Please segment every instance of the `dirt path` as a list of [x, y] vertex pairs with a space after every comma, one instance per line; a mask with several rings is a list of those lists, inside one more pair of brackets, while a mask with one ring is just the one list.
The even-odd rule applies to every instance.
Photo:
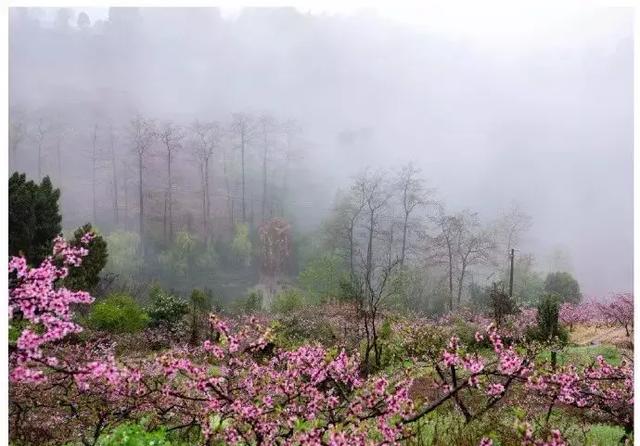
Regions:
[[594, 326], [580, 325], [574, 327], [570, 334], [570, 341], [575, 344], [580, 346], [585, 345], [590, 345], [609, 344], [621, 347], [628, 347], [633, 338], [627, 337], [624, 328], [620, 327]]

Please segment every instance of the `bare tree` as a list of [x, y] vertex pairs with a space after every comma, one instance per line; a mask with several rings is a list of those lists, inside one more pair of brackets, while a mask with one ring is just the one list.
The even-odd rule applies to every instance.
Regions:
[[59, 184], [63, 183], [62, 182], [62, 148], [63, 142], [70, 132], [70, 129], [63, 123], [59, 121], [51, 125], [50, 129], [54, 135], [55, 143], [56, 165], [56, 177]]
[[276, 120], [270, 114], [263, 114], [258, 119], [257, 125], [260, 139], [260, 143], [262, 147], [262, 184], [261, 217], [262, 221], [265, 221], [266, 215], [266, 209], [268, 190], [268, 173], [269, 169], [268, 164], [270, 160], [271, 152], [275, 147], [275, 140], [278, 129]]
[[8, 131], [9, 135], [9, 144], [12, 164], [15, 165], [18, 149], [20, 145], [28, 135], [27, 128], [27, 123], [22, 111], [13, 107], [10, 111], [10, 122]]
[[97, 145], [97, 139], [98, 123], [94, 124], [92, 142], [91, 160], [92, 162], [92, 209], [93, 223], [96, 224], [97, 222], [97, 213], [96, 206], [97, 208], [96, 193], [96, 187], [97, 165], [98, 158]]
[[531, 216], [526, 213], [514, 202], [509, 209], [500, 215], [494, 226], [496, 244], [496, 248], [500, 251], [496, 253], [499, 260], [499, 264], [508, 259], [509, 254], [513, 248], [520, 244], [522, 235], [531, 227]]
[[491, 252], [495, 245], [490, 235], [485, 229], [481, 227], [477, 214], [467, 211], [463, 211], [455, 217], [457, 221], [456, 227], [456, 251], [459, 263], [457, 291], [457, 304], [460, 305], [461, 301], [464, 279], [469, 267], [489, 260]]
[[245, 113], [234, 113], [232, 116], [231, 130], [237, 139], [236, 143], [241, 155], [241, 179], [242, 201], [242, 220], [244, 224], [247, 221], [246, 208], [246, 152], [249, 146], [255, 137], [256, 130], [254, 120], [252, 117]]
[[139, 230], [143, 255], [145, 251], [144, 234], [144, 195], [143, 172], [145, 159], [156, 136], [155, 123], [151, 120], [146, 119], [139, 114], [130, 121], [129, 132], [134, 152], [137, 157], [138, 165], [138, 190], [139, 212]]
[[34, 137], [36, 142], [38, 154], [37, 157], [37, 176], [38, 180], [42, 180], [42, 165], [43, 155], [44, 141], [49, 131], [49, 127], [45, 122], [44, 118], [40, 117], [37, 122], [35, 133]]
[[281, 127], [284, 141], [284, 163], [282, 177], [282, 183], [280, 196], [281, 206], [281, 213], [284, 214], [284, 201], [287, 200], [288, 194], [288, 185], [290, 166], [291, 162], [301, 158], [301, 152], [298, 144], [296, 143], [301, 132], [301, 128], [297, 121], [291, 119], [284, 122]]
[[330, 239], [335, 242], [334, 246], [346, 253], [345, 259], [349, 265], [350, 278], [354, 279], [356, 275], [355, 261], [356, 247], [356, 231], [359, 217], [360, 217], [364, 208], [365, 204], [363, 191], [354, 185], [347, 195], [338, 198], [333, 217], [327, 222], [326, 231]]
[[118, 187], [117, 164], [115, 148], [116, 141], [116, 137], [113, 125], [109, 125], [109, 140], [110, 156], [112, 175], [112, 198], [113, 212], [114, 222], [116, 226], [119, 225], [119, 216], [118, 193]]
[[419, 176], [420, 170], [414, 167], [410, 162], [398, 172], [396, 180], [396, 186], [400, 191], [403, 217], [402, 226], [402, 241], [400, 255], [400, 267], [404, 266], [407, 247], [407, 239], [410, 222], [410, 215], [419, 207], [433, 203], [430, 197], [434, 191], [425, 188], [424, 182]]
[[364, 205], [363, 209], [364, 215], [363, 226], [366, 245], [361, 271], [362, 277], [363, 295], [361, 301], [361, 312], [363, 319], [367, 344], [365, 352], [365, 366], [368, 370], [371, 352], [373, 352], [375, 364], [378, 368], [381, 363], [382, 347], [379, 341], [377, 322], [389, 280], [399, 262], [398, 256], [394, 257], [392, 252], [384, 248], [388, 244], [388, 240], [383, 242], [380, 249], [376, 249], [376, 239], [385, 234], [389, 235], [392, 231], [384, 231], [380, 226], [385, 209], [392, 195], [384, 173], [380, 171], [374, 173], [366, 172], [356, 179], [354, 188], [363, 198]]
[[130, 174], [129, 170], [130, 166], [126, 160], [122, 160], [123, 185], [124, 201], [124, 226], [125, 230], [128, 230], [130, 225], [129, 220], [129, 190]]
[[209, 178], [210, 172], [210, 162], [215, 152], [221, 145], [222, 133], [222, 127], [216, 122], [210, 122], [204, 123], [196, 120], [192, 125], [191, 129], [195, 137], [194, 150], [199, 166], [202, 190], [203, 227], [205, 236], [209, 238], [210, 232], [210, 182]]
[[367, 218], [366, 233], [367, 241], [365, 271], [365, 284], [369, 285], [372, 281], [374, 249], [373, 244], [375, 235], [378, 228], [379, 219], [382, 209], [385, 207], [391, 196], [385, 183], [385, 178], [381, 172], [377, 172], [373, 174], [366, 173], [359, 178], [356, 183], [356, 188], [361, 191], [364, 198], [365, 207], [365, 211]]
[[446, 264], [449, 296], [449, 311], [454, 308], [454, 296], [457, 306], [461, 303], [464, 282], [470, 267], [489, 261], [491, 253], [495, 245], [490, 233], [481, 226], [477, 214], [466, 210], [453, 215], [446, 215], [441, 207], [439, 213], [433, 220], [438, 228], [438, 234], [430, 239], [431, 246], [435, 251], [432, 257], [439, 262]]
[[[169, 239], [173, 239], [173, 210], [172, 206], [173, 202], [173, 198], [172, 194], [173, 188], [172, 165], [173, 157], [176, 151], [182, 147], [182, 142], [185, 137], [185, 133], [181, 127], [177, 126], [170, 122], [166, 122], [159, 132], [159, 138], [164, 147], [167, 164], [167, 185], [165, 193], [163, 219], [163, 234], [166, 242], [168, 235]], [[208, 157], [207, 162], [208, 165]], [[168, 234], [167, 233], [168, 226]]]
[[445, 215], [442, 208], [440, 208], [439, 216], [433, 217], [440, 233], [433, 239], [431, 246], [437, 250], [435, 256], [437, 259], [442, 256], [446, 259], [449, 297], [449, 310], [453, 310], [453, 300], [454, 292], [453, 288], [454, 260], [454, 237], [457, 221], [454, 216]]
[[230, 176], [230, 165], [232, 161], [228, 146], [225, 142], [221, 147], [223, 175], [226, 194], [227, 209], [231, 231], [234, 231], [235, 221], [235, 201], [232, 192]]

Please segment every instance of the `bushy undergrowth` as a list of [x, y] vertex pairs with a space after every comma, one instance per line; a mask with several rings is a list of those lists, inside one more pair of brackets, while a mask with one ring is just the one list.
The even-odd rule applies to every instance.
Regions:
[[138, 331], [146, 327], [150, 321], [148, 314], [139, 306], [131, 296], [123, 293], [112, 293], [102, 300], [93, 304], [86, 320], [88, 326], [95, 330], [102, 330], [114, 333], [130, 333]]
[[271, 311], [275, 313], [285, 314], [302, 308], [305, 302], [303, 294], [298, 290], [294, 288], [289, 288], [276, 295], [272, 304]]
[[168, 293], [158, 286], [154, 286], [149, 293], [150, 303], [146, 309], [153, 325], [157, 326], [164, 325], [171, 327], [181, 321], [188, 311], [188, 304], [185, 300], [178, 296]]

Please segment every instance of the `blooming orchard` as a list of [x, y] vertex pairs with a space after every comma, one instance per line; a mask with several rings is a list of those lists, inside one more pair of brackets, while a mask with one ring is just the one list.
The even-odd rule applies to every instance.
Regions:
[[[503, 337], [493, 325], [476, 333], [468, 347], [454, 335], [443, 349], [431, 345], [420, 348], [415, 337], [407, 337], [406, 353], [416, 363], [395, 373], [363, 376], [359, 354], [311, 343], [289, 350], [276, 347], [271, 329], [255, 318], [230, 321], [211, 314], [212, 336], [197, 347], [175, 346], [156, 356], [116, 361], [109, 341], [62, 342], [68, 335], [82, 330], [72, 319], [71, 305], [91, 303], [93, 299], [85, 292], [73, 292], [57, 285], [57, 281], [65, 277], [70, 267], [78, 266], [87, 252], [85, 247], [74, 248], [58, 237], [52, 254], [38, 267], [29, 267], [23, 258], [13, 257], [8, 266], [12, 282], [9, 305], [11, 323], [24, 327], [11, 353], [11, 438], [41, 444], [75, 440], [94, 445], [102, 431], [124, 421], [148, 417], [172, 430], [197, 429], [201, 443], [264, 444], [357, 445], [396, 444], [413, 435], [415, 423], [445, 404], [452, 404], [468, 422], [494, 409], [516, 389], [525, 390], [549, 407], [563, 405], [590, 412], [594, 417], [632, 429], [633, 398], [631, 361], [614, 366], [599, 357], [593, 364], [580, 370], [571, 366], [554, 370], [547, 364], [534, 362], [543, 347], [535, 343], [517, 344]], [[549, 437], [537, 441], [530, 426], [522, 430], [522, 445], [565, 445], [561, 432], [553, 431]], [[429, 375], [434, 390], [430, 398], [413, 398], [414, 378]], [[490, 345], [491, 353], [479, 354], [479, 345]], [[480, 444], [491, 445], [493, 440], [485, 437]], [[83, 238], [84, 247], [91, 239], [90, 233]], [[425, 330], [414, 326], [417, 334]]]

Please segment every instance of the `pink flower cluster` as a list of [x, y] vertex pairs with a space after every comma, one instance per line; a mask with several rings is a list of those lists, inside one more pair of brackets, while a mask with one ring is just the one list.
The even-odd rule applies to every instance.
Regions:
[[[89, 253], [84, 246], [74, 247], [70, 245], [61, 237], [57, 237], [54, 242], [53, 255], [48, 257], [37, 267], [30, 267], [23, 257], [12, 257], [9, 262], [9, 274], [15, 274], [16, 284], [9, 291], [9, 321], [26, 321], [27, 325], [18, 338], [15, 349], [11, 357], [13, 364], [10, 377], [13, 381], [42, 381], [47, 379], [42, 372], [32, 367], [34, 361], [55, 367], [56, 358], [43, 358], [42, 346], [60, 340], [69, 334], [80, 332], [82, 328], [72, 321], [71, 305], [81, 303], [88, 304], [94, 300], [86, 291], [73, 291], [57, 286], [57, 281], [67, 276], [69, 267], [80, 266], [83, 257]], [[89, 243], [92, 236], [83, 236], [83, 243]]]
[[541, 395], [546, 396], [552, 403], [556, 401], [562, 404], [582, 408], [588, 408], [606, 419], [620, 424], [632, 426], [633, 420], [633, 367], [629, 361], [623, 360], [619, 366], [610, 365], [602, 356], [598, 356], [592, 365], [582, 370], [570, 365], [554, 371], [539, 371], [529, 377], [527, 385], [529, 389], [537, 391]]
[[[201, 400], [200, 424], [206, 437], [232, 444], [255, 442], [294, 444], [323, 444], [328, 438], [330, 444], [372, 444], [371, 431], [377, 431], [390, 445], [402, 437], [408, 427], [398, 422], [414, 409], [408, 393], [410, 379], [391, 383], [384, 376], [363, 380], [360, 375], [358, 357], [351, 357], [343, 350], [334, 356], [321, 346], [304, 346], [292, 351], [279, 351], [269, 359], [259, 360], [260, 353], [268, 342], [264, 329], [256, 324], [232, 332], [226, 322], [214, 316], [210, 321], [219, 334], [218, 342], [206, 342], [202, 350], [214, 356], [195, 361], [188, 357], [194, 355], [172, 352], [159, 359], [167, 379], [164, 384], [164, 392], [176, 400]], [[211, 424], [211, 411], [229, 422], [220, 424]], [[215, 375], [211, 375], [211, 363], [216, 369]], [[301, 428], [309, 422], [308, 428]]]

